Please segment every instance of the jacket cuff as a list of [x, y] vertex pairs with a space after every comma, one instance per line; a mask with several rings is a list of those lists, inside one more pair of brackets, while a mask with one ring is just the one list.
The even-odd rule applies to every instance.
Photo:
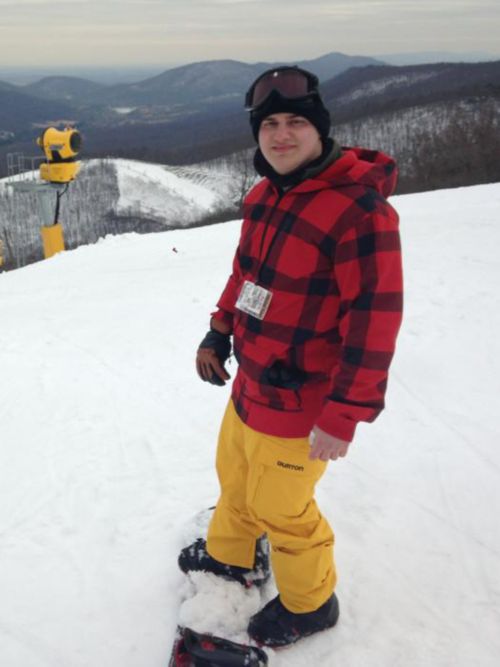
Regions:
[[357, 423], [348, 417], [343, 416], [338, 414], [338, 409], [331, 403], [327, 403], [318, 419], [316, 421], [315, 425], [330, 435], [345, 441], [350, 442], [353, 440]]
[[233, 327], [233, 314], [229, 312], [219, 308], [219, 309], [211, 313], [211, 318], [213, 318], [224, 323], [231, 328], [231, 332]]

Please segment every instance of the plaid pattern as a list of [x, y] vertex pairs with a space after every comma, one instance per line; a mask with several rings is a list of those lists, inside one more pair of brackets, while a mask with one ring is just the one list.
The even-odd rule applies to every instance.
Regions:
[[[373, 421], [383, 408], [388, 371], [401, 321], [402, 303], [402, 267], [397, 214], [385, 199], [393, 190], [396, 179], [395, 163], [382, 153], [360, 149], [344, 149], [343, 155], [318, 176], [304, 181], [285, 193], [279, 193], [268, 179], [259, 182], [246, 197], [241, 236], [230, 277], [213, 316], [232, 325], [234, 350], [239, 366], [233, 386], [232, 397], [239, 416], [251, 428], [272, 435], [291, 437], [307, 436], [314, 424], [343, 440], [351, 440], [358, 421]], [[249, 280], [270, 290], [273, 295], [266, 317], [261, 321], [236, 309], [235, 304], [244, 280]], [[300, 389], [283, 389], [270, 385], [267, 370], [278, 361], [287, 369], [299, 369], [306, 380]]]

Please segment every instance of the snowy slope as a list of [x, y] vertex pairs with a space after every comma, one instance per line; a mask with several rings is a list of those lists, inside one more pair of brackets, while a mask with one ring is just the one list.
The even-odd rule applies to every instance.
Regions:
[[186, 166], [169, 166], [122, 159], [109, 160], [116, 170], [120, 196], [114, 211], [119, 215], [134, 215], [161, 221], [166, 225], [181, 227], [187, 227], [206, 216], [238, 205], [238, 199], [241, 194], [243, 176], [240, 173], [241, 165], [231, 163], [231, 159], [237, 160], [237, 158], [222, 160]]
[[[78, 177], [71, 185], [67, 195], [61, 199], [60, 219], [63, 223], [66, 247], [73, 248], [93, 243], [109, 234], [117, 234], [135, 231], [143, 233], [189, 227], [204, 222], [226, 219], [239, 210], [242, 194], [250, 188], [256, 177], [251, 154], [240, 152], [217, 160], [185, 166], [159, 165], [139, 161], [111, 158], [83, 160]], [[15, 193], [9, 185], [17, 181], [32, 183], [39, 180], [37, 171], [29, 172], [0, 180], [0, 239], [6, 247], [6, 264], [9, 269], [22, 266], [43, 257], [40, 239], [40, 219], [35, 194]], [[52, 204], [55, 212], [55, 193]]]
[[[0, 276], [0, 666], [14, 667], [164, 667], [178, 616], [178, 604], [188, 585], [176, 567], [177, 552], [194, 531], [192, 516], [215, 501], [218, 487], [213, 469], [214, 449], [220, 418], [230, 391], [200, 383], [193, 370], [194, 351], [206, 328], [208, 315], [225, 282], [239, 230], [238, 221], [209, 227], [144, 236], [115, 237]], [[414, 667], [491, 667], [498, 664], [500, 608], [500, 464], [498, 410], [500, 363], [498, 289], [500, 184], [396, 197], [392, 200], [401, 215], [405, 259], [406, 313], [387, 398], [387, 410], [374, 425], [361, 426], [347, 459], [331, 464], [318, 490], [319, 501], [335, 529], [342, 617], [337, 628], [271, 656], [271, 666]], [[182, 620], [221, 631], [224, 610], [232, 610], [225, 629], [236, 639], [259, 602], [225, 587], [201, 610], [183, 605]]]
[[175, 223], [185, 226], [202, 215], [215, 210], [218, 198], [213, 190], [207, 187], [178, 176], [169, 168], [162, 166], [130, 160], [113, 160], [117, 173], [120, 196], [116, 209], [117, 214], [133, 211], [145, 216], [165, 218], [171, 223]]

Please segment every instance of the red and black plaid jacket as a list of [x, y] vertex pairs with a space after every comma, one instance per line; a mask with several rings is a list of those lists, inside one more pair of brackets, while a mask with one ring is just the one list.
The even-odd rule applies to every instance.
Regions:
[[[379, 152], [356, 148], [343, 150], [343, 155], [316, 177], [303, 181], [283, 194], [267, 179], [260, 181], [246, 197], [241, 235], [230, 277], [213, 316], [232, 325], [234, 350], [239, 366], [232, 390], [232, 397], [239, 416], [249, 427], [264, 433], [285, 437], [305, 437], [315, 424], [328, 433], [345, 440], [352, 440], [358, 421], [373, 421], [383, 408], [389, 366], [393, 355], [402, 312], [402, 267], [397, 214], [384, 198], [394, 192], [396, 169], [394, 160]], [[272, 292], [272, 300], [263, 321], [241, 312], [235, 305], [244, 280], [256, 282]], [[288, 376], [299, 380], [290, 387], [277, 386], [270, 369], [278, 366]]]

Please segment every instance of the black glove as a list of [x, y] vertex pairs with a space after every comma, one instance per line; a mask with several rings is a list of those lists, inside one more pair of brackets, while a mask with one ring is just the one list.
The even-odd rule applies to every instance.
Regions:
[[[224, 365], [231, 353], [231, 347], [230, 334], [224, 334], [212, 329], [210, 329], [202, 341], [199, 346], [199, 350], [206, 349], [213, 350], [220, 364], [225, 372], [227, 373]], [[197, 361], [198, 373], [203, 380], [218, 386], [225, 386], [225, 381], [214, 371], [212, 372], [209, 378], [204, 377], [199, 364], [201, 362]]]

